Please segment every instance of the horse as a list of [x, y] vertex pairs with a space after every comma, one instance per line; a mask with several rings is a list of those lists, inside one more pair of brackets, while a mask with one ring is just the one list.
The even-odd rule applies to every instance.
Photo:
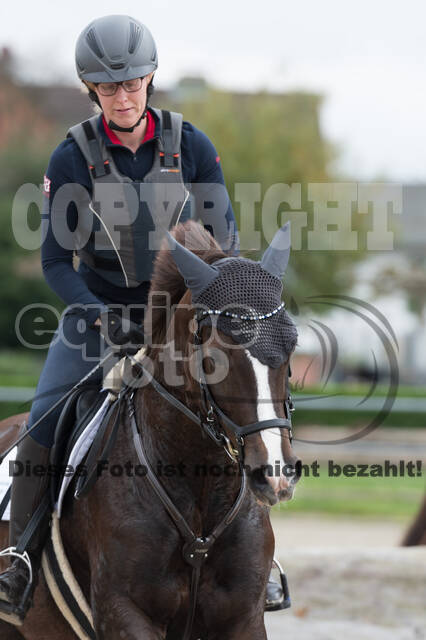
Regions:
[[[197, 290], [195, 271], [202, 266], [210, 278], [218, 265], [229, 260], [209, 233], [192, 221], [176, 226], [157, 254], [145, 320], [146, 350], [142, 361], [131, 360], [132, 384], [120, 411], [115, 443], [92, 489], [77, 501], [68, 490], [60, 523], [63, 546], [86, 600], [90, 604], [96, 637], [100, 640], [194, 640], [200, 638], [212, 640], [265, 640], [264, 611], [266, 586], [273, 559], [274, 538], [269, 516], [271, 505], [291, 499], [300, 471], [300, 463], [291, 447], [288, 380], [290, 353], [284, 353], [280, 366], [268, 367], [251, 355], [248, 347], [198, 317], [193, 303]], [[77, 637], [61, 616], [41, 575], [35, 592], [34, 603], [21, 627], [0, 623], [0, 633], [2, 640], [73, 640]], [[171, 248], [180, 250], [197, 261], [186, 273]], [[270, 265], [277, 265], [276, 239], [267, 250]], [[7, 547], [7, 530], [3, 522], [0, 529], [0, 547]], [[170, 307], [157, 305], [158, 291], [169, 298]], [[283, 304], [260, 318], [264, 319], [282, 313]], [[105, 442], [110, 437], [114, 418], [105, 433]], [[280, 462], [278, 474], [271, 473], [271, 466]], [[292, 474], [283, 473], [285, 464], [294, 470]], [[171, 364], [175, 367], [174, 381], [170, 380]], [[235, 290], [229, 297], [229, 304], [234, 303]], [[237, 266], [244, 258], [232, 258]], [[14, 441], [10, 433], [4, 445]]]
[[405, 533], [400, 546], [409, 546], [426, 545], [426, 495], [425, 495], [419, 509], [409, 527]]

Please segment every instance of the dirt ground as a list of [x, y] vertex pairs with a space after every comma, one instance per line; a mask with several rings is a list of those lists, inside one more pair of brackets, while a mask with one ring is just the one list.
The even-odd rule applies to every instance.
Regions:
[[313, 515], [289, 513], [282, 513], [272, 518], [275, 536], [276, 552], [279, 557], [285, 558], [289, 549], [334, 548], [382, 548], [398, 546], [407, 527], [406, 523], [400, 521], [343, 516]]
[[[349, 442], [341, 442], [349, 436], [353, 437], [360, 432], [360, 427], [351, 427], [299, 426], [295, 425], [295, 436], [293, 448], [303, 462], [309, 463], [313, 460], [324, 460], [333, 459], [338, 461], [354, 463], [362, 462], [371, 463], [379, 463], [386, 459], [393, 462], [401, 460], [424, 460], [426, 456], [426, 429], [402, 428], [388, 428], [380, 427], [367, 435]], [[334, 444], [327, 444], [331, 441], [338, 441]]]
[[292, 514], [291, 518], [281, 515], [273, 520], [276, 542], [276, 554], [282, 563], [288, 578], [293, 607], [286, 611], [266, 614], [268, 640], [282, 640], [289, 637], [305, 640], [426, 640], [426, 547], [402, 548], [397, 547], [406, 526], [397, 522], [371, 521], [367, 519], [302, 516]]

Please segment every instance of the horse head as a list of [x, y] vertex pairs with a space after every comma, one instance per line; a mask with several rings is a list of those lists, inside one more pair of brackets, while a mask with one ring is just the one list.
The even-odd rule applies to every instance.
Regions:
[[173, 338], [183, 350], [182, 338], [191, 348], [191, 357], [186, 367], [187, 385], [196, 399], [196, 409], [207, 423], [210, 419], [213, 433], [222, 437], [231, 456], [243, 455], [252, 491], [259, 500], [269, 506], [292, 497], [295, 484], [300, 476], [300, 462], [292, 450], [289, 385], [289, 361], [297, 340], [297, 331], [281, 300], [282, 280], [290, 254], [290, 230], [288, 224], [279, 230], [259, 262], [239, 257], [227, 257], [207, 232], [192, 221], [176, 228], [168, 237], [169, 251], [187, 289], [174, 315]]

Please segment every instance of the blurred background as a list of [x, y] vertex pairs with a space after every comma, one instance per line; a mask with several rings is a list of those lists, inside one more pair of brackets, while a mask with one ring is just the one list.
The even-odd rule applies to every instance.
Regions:
[[[237, 219], [242, 215], [235, 187], [239, 183], [260, 183], [262, 196], [276, 183], [301, 183], [301, 213], [308, 215], [300, 247], [293, 252], [283, 295], [299, 329], [299, 341], [293, 364], [292, 388], [297, 411], [294, 415], [297, 452], [307, 465], [316, 459], [322, 468], [319, 478], [306, 474], [299, 484], [295, 501], [273, 512], [279, 555], [285, 560], [293, 550], [362, 548], [374, 553], [400, 545], [420, 508], [424, 493], [424, 467], [417, 465], [415, 473], [385, 477], [328, 477], [327, 462], [376, 465], [424, 460], [426, 448], [426, 270], [426, 151], [425, 8], [421, 1], [341, 3], [331, 0], [289, 3], [272, 0], [260, 6], [219, 0], [208, 6], [189, 0], [178, 4], [161, 0], [104, 2], [100, 11], [91, 3], [76, 0], [70, 5], [23, 1], [0, 8], [0, 270], [0, 417], [27, 410], [58, 316], [46, 307], [64, 308], [42, 279], [39, 251], [20, 248], [12, 232], [11, 211], [17, 190], [25, 183], [40, 185], [52, 150], [64, 137], [69, 126], [92, 115], [92, 107], [78, 83], [74, 69], [74, 45], [79, 32], [92, 18], [112, 13], [128, 13], [150, 26], [160, 52], [153, 105], [176, 110], [211, 137], [218, 151]], [[353, 201], [352, 227], [359, 234], [357, 251], [308, 251], [306, 234], [313, 224], [313, 207], [307, 196], [309, 183], [396, 183], [402, 194], [402, 210], [388, 209], [388, 226], [394, 233], [393, 250], [373, 251], [367, 248], [367, 233], [372, 227], [372, 211], [361, 213]], [[384, 618], [378, 622], [371, 599], [361, 612], [347, 611], [347, 616], [365, 624], [365, 637], [414, 638], [389, 613], [389, 593]], [[334, 616], [323, 602], [293, 608], [300, 635], [306, 620]], [[285, 201], [277, 209], [277, 225], [295, 217]], [[35, 230], [39, 225], [39, 210], [34, 203], [28, 212], [28, 225]], [[420, 634], [417, 613], [407, 617], [410, 632]], [[337, 626], [320, 637], [333, 638], [350, 632]], [[294, 569], [301, 593], [308, 577]], [[255, 212], [257, 228], [262, 229], [260, 203]], [[271, 639], [281, 623], [271, 621]], [[383, 623], [384, 635], [370, 627]], [[358, 563], [373, 566], [364, 554]], [[37, 306], [23, 313], [25, 305]]]

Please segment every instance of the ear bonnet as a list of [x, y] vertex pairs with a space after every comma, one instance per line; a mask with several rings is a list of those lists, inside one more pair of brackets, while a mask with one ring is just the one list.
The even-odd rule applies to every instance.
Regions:
[[281, 279], [287, 266], [290, 250], [290, 230], [288, 222], [277, 234], [259, 262], [244, 258], [222, 258], [210, 266], [169, 236], [169, 241], [176, 264], [192, 293], [193, 304], [197, 307], [196, 317], [200, 326], [210, 323], [237, 343], [246, 347], [251, 355], [267, 366], [277, 368], [285, 362], [294, 349], [297, 341], [297, 329], [286, 311], [281, 296], [283, 287]]

